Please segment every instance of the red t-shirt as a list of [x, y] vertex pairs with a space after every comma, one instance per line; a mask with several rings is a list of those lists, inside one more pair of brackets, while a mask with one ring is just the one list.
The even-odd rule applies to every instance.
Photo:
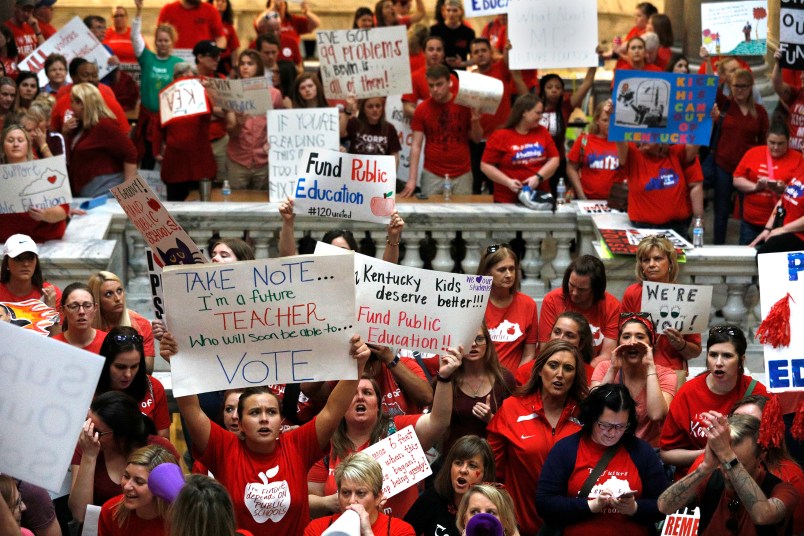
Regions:
[[577, 420], [573, 418], [576, 408], [576, 403], [569, 399], [554, 431], [546, 418], [540, 392], [524, 396], [512, 396], [506, 399], [487, 427], [487, 439], [494, 453], [498, 480], [503, 483], [513, 499], [517, 520], [521, 533], [532, 535], [536, 534], [543, 523], [537, 512], [534, 498], [542, 467], [550, 450], [556, 442], [580, 430], [580, 426]]
[[14, 36], [15, 41], [18, 50], [17, 61], [21, 61], [35, 51], [38, 46], [38, 43], [35, 30], [26, 21], [21, 25], [17, 25], [12, 18], [5, 22], [6, 27], [10, 29]]
[[[786, 212], [784, 220], [787, 224], [804, 216], [804, 183], [801, 181], [804, 180], [804, 169], [800, 168], [797, 176], [790, 180], [782, 196], [782, 206]], [[799, 239], [804, 240], [804, 231], [794, 233]], [[802, 176], [802, 179], [797, 178]]]
[[[41, 300], [44, 294], [42, 290], [36, 288], [26, 295], [22, 296], [19, 296], [12, 294], [5, 283], [0, 283], [0, 302], [16, 303], [25, 301], [32, 299]], [[43, 288], [52, 287], [56, 293], [56, 302], [58, 305], [61, 301], [62, 292], [59, 288], [47, 282], [43, 282]]]
[[111, 48], [114, 55], [118, 57], [122, 63], [133, 64], [137, 64], [137, 59], [131, 41], [131, 27], [126, 27], [123, 32], [119, 33], [112, 27], [107, 29], [103, 43]]
[[157, 24], [168, 23], [172, 24], [176, 29], [178, 36], [174, 46], [178, 48], [192, 49], [200, 40], [214, 40], [224, 35], [222, 21], [219, 13], [213, 5], [202, 1], [198, 6], [190, 9], [183, 7], [180, 2], [176, 1], [163, 6], [160, 11]]
[[[653, 350], [655, 364], [677, 370], [686, 370], [687, 366], [686, 361], [676, 349], [672, 345], [668, 337], [663, 334], [658, 334]], [[641, 283], [634, 283], [627, 288], [623, 295], [621, 306], [622, 312], [640, 312], [641, 310], [643, 288]], [[683, 337], [688, 343], [701, 344], [701, 334], [688, 334]]]
[[585, 133], [578, 137], [572, 147], [568, 156], [569, 161], [579, 165], [582, 191], [588, 199], [608, 199], [610, 189], [615, 182], [621, 182], [623, 178], [620, 169], [616, 144], [600, 136]]
[[[308, 481], [316, 483], [324, 483], [324, 495], [328, 496], [337, 493], [337, 485], [335, 479], [335, 470], [342, 460], [332, 455], [328, 461], [328, 467], [324, 464], [323, 459], [316, 462], [307, 474]], [[413, 485], [390, 498], [383, 507], [383, 512], [402, 519], [418, 497], [418, 487]], [[422, 414], [402, 415], [393, 417], [394, 426], [397, 431], [409, 426], [415, 426]], [[359, 452], [370, 446], [367, 442], [358, 447], [355, 452]]]
[[132, 326], [143, 338], [144, 351], [146, 356], [155, 356], [154, 340], [152, 328], [150, 321], [134, 311], [129, 309], [128, 311]]
[[[514, 129], [503, 129], [495, 131], [487, 141], [482, 161], [497, 167], [504, 173], [514, 179], [523, 181], [535, 175], [545, 164], [549, 158], [559, 157], [559, 152], [547, 129], [542, 126], [538, 126], [525, 134], [521, 134]], [[515, 203], [518, 195], [503, 185], [498, 185], [494, 190], [494, 201], [498, 203]], [[549, 181], [542, 181], [539, 188], [543, 191], [549, 191]]]
[[691, 214], [687, 178], [684, 173], [685, 145], [672, 145], [667, 155], [662, 157], [655, 157], [638, 150], [635, 145], [629, 144], [627, 162], [623, 170], [628, 179], [629, 186], [628, 205], [628, 217], [633, 221], [659, 225], [688, 218]]
[[[735, 388], [729, 393], [722, 395], [715, 394], [709, 388], [706, 383], [707, 372], [688, 381], [683, 385], [673, 400], [663, 426], [659, 444], [661, 450], [683, 449], [692, 450], [704, 449], [706, 445], [705, 426], [700, 415], [705, 412], [714, 411], [727, 415], [736, 401], [744, 396], [752, 378], [745, 375], [741, 376]], [[751, 394], [766, 395], [767, 391], [763, 383], [757, 382]], [[677, 467], [677, 477], [685, 476], [689, 468]]]
[[720, 140], [717, 146], [715, 156], [715, 163], [729, 173], [733, 173], [744, 154], [753, 147], [764, 145], [766, 141], [769, 124], [768, 113], [762, 105], [755, 104], [756, 118], [749, 113], [743, 114], [738, 104], [718, 91], [717, 103], [721, 111], [725, 111], [725, 116], [722, 123]]
[[471, 126], [471, 113], [469, 108], [455, 104], [452, 100], [444, 104], [438, 103], [429, 97], [416, 108], [411, 124], [411, 129], [415, 132], [423, 132], [425, 136], [424, 159], [424, 168], [431, 173], [441, 176], [449, 175], [453, 177], [462, 175], [471, 171], [471, 163], [468, 142], [470, 138]]
[[[652, 534], [646, 524], [636, 522], [629, 516], [618, 512], [612, 507], [607, 507], [600, 513], [565, 527], [564, 536], [585, 536], [591, 534], [603, 536], [639, 536]], [[567, 496], [573, 497], [577, 496], [591, 472], [604, 453], [607, 447], [599, 445], [584, 435], [580, 440], [574, 469], [567, 484]], [[634, 491], [637, 499], [641, 497], [643, 487], [639, 473], [626, 448], [621, 444], [613, 457], [594, 484], [601, 485], [613, 477], [627, 481], [630, 489]]]
[[150, 383], [150, 389], [146, 389], [146, 393], [140, 403], [141, 412], [153, 421], [158, 431], [170, 428], [171, 422], [165, 390], [161, 382], [157, 379], [147, 374], [147, 378]]
[[537, 305], [532, 298], [520, 292], [516, 292], [511, 303], [506, 308], [497, 308], [489, 300], [485, 314], [485, 321], [496, 350], [500, 364], [514, 374], [519, 368], [525, 344], [538, 344], [538, 320]]
[[[753, 225], [765, 226], [779, 197], [768, 189], [754, 193], [745, 193], [743, 200], [743, 220]], [[734, 170], [733, 177], [743, 177], [754, 183], [762, 178], [770, 180], [768, 169], [768, 149], [766, 145], [750, 148], [744, 155]], [[791, 148], [779, 159], [770, 158], [773, 166], [773, 180], [780, 180], [786, 183], [795, 175], [804, 162], [801, 152]]]
[[568, 299], [563, 298], [563, 288], [557, 288], [548, 293], [543, 300], [539, 324], [539, 342], [547, 342], [557, 317], [565, 311], [573, 311], [582, 314], [589, 322], [595, 347], [595, 356], [600, 353], [605, 337], [616, 341], [618, 339], [620, 303], [614, 296], [606, 292], [604, 298], [593, 305], [590, 309], [584, 310], [579, 309]]
[[137, 535], [162, 536], [166, 534], [165, 525], [165, 521], [161, 516], [148, 520], [143, 519], [138, 516], [135, 511], [130, 511], [125, 522], [121, 528], [115, 518], [114, 513], [117, 507], [123, 500], [125, 496], [122, 494], [105, 502], [101, 509], [97, 530], [98, 536], [126, 536]]
[[[88, 345], [82, 348], [82, 349], [92, 353], [99, 354], [101, 346], [108, 332], [96, 329], [95, 337]], [[64, 333], [60, 333], [52, 337], [54, 339], [65, 343], [70, 344], [65, 337]]]
[[788, 123], [790, 134], [790, 140], [789, 145], [790, 149], [801, 150], [804, 146], [804, 91], [800, 89], [791, 89], [789, 98], [784, 100], [787, 105], [789, 110]]
[[[380, 511], [374, 524], [372, 524], [372, 533], [376, 536], [415, 536], [415, 532], [412, 526], [397, 517], [392, 517], [387, 515]], [[303, 535], [306, 536], [319, 536], [333, 523], [343, 514], [338, 513], [332, 516], [327, 516], [313, 520], [305, 529]]]
[[[40, 243], [46, 242], [50, 240], [60, 240], [66, 231], [67, 219], [55, 223], [51, 223], [35, 220], [27, 213], [14, 213], [0, 214], [0, 242], [4, 242], [11, 236], [15, 234], [24, 234], [30, 236], [35, 242]], [[65, 214], [69, 214], [70, 208], [70, 204], [61, 204], [60, 207], [64, 210]]]
[[204, 453], [198, 458], [227, 489], [233, 501], [237, 525], [258, 534], [272, 533], [290, 535], [300, 534], [310, 519], [306, 476], [309, 469], [323, 454], [317, 439], [314, 420], [290, 432], [282, 433], [276, 444], [276, 450], [270, 454], [258, 454], [247, 449], [244, 442], [235, 435], [212, 422], [208, 445]]
[[287, 13], [285, 18], [282, 21], [280, 31], [282, 36], [286, 36], [293, 39], [298, 47], [301, 41], [301, 35], [305, 34], [312, 31], [310, 20], [306, 16]]
[[[427, 65], [416, 70], [412, 71], [411, 77], [412, 87], [412, 93], [404, 94], [401, 99], [404, 102], [410, 102], [416, 105], [430, 97], [429, 88], [426, 76]], [[457, 94], [458, 88], [458, 80], [456, 76], [451, 74], [450, 76], [451, 84], [451, 92], [453, 96]]]

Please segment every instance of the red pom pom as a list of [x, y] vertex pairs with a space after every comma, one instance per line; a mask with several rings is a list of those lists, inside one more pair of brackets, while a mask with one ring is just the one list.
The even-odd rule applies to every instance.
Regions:
[[800, 441], [804, 440], [804, 401], [798, 407], [795, 417], [793, 421], [791, 429], [791, 433], [794, 439]]
[[793, 300], [788, 292], [784, 297], [775, 303], [771, 308], [768, 314], [759, 327], [756, 334], [758, 340], [763, 344], [769, 344], [775, 348], [782, 346], [789, 346], [790, 340], [790, 309], [789, 300]]
[[758, 444], [764, 448], [777, 448], [782, 445], [784, 440], [785, 428], [781, 412], [781, 407], [777, 398], [772, 395], [768, 395], [769, 398], [762, 412], [762, 418], [759, 433]]

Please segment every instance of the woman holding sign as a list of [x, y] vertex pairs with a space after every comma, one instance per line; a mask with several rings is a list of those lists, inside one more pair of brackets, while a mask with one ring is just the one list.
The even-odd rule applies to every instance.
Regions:
[[[193, 447], [200, 460], [228, 490], [234, 502], [238, 525], [256, 533], [299, 535], [310, 519], [307, 495], [307, 470], [322, 456], [350, 403], [359, 383], [355, 380], [341, 380], [332, 391], [323, 410], [311, 421], [289, 432], [281, 432], [281, 402], [267, 387], [250, 387], [243, 392], [238, 403], [240, 433], [235, 435], [212, 422], [203, 412], [196, 394], [177, 398], [178, 405], [193, 442]], [[358, 334], [351, 338], [350, 354], [357, 360], [357, 374], [361, 375], [370, 352]], [[160, 347], [162, 357], [169, 360], [178, 350], [177, 342], [170, 332], [164, 334]]]

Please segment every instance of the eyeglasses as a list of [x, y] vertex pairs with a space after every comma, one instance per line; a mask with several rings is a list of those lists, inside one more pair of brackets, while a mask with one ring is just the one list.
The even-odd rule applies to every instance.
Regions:
[[143, 342], [143, 337], [138, 334], [132, 335], [115, 335], [113, 340], [119, 344], [123, 344], [128, 343], [138, 344]]
[[620, 424], [614, 424], [601, 421], [596, 421], [599, 428], [605, 432], [609, 432], [613, 430], [617, 432], [623, 432], [628, 429], [630, 423]]
[[724, 325], [726, 326], [716, 326], [712, 327], [709, 331], [710, 337], [714, 334], [721, 334], [725, 333], [731, 336], [737, 336], [740, 332], [739, 328], [732, 326]]
[[751, 84], [732, 84], [732, 87], [736, 89], [746, 89], [751, 87]]
[[113, 433], [113, 431], [98, 432], [96, 429], [96, 432], [98, 436], [99, 439], [104, 436]]
[[474, 340], [474, 344], [479, 346], [481, 345], [485, 345], [487, 342], [485, 335], [476, 336]]
[[497, 244], [489, 245], [486, 250], [486, 254], [490, 254], [494, 253], [500, 249], [503, 248], [511, 250], [511, 246], [509, 244], [505, 243], [503, 244]]
[[731, 533], [737, 534], [739, 527], [738, 520], [737, 516], [739, 512], [741, 507], [741, 503], [739, 499], [735, 498], [728, 503], [727, 506], [729, 513], [729, 517], [726, 522], [725, 526]]
[[85, 310], [90, 310], [94, 308], [95, 304], [91, 302], [86, 302], [82, 303], [74, 303], [65, 305], [64, 307], [69, 310], [75, 312], [82, 308]]

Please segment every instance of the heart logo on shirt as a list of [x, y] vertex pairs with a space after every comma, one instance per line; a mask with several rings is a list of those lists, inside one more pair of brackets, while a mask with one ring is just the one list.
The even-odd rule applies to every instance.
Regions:
[[275, 523], [281, 521], [289, 509], [291, 501], [289, 487], [287, 481], [269, 483], [270, 478], [275, 477], [279, 470], [279, 465], [264, 472], [257, 473], [262, 483], [248, 483], [245, 489], [244, 498], [245, 505], [257, 523], [264, 523], [269, 519]]

